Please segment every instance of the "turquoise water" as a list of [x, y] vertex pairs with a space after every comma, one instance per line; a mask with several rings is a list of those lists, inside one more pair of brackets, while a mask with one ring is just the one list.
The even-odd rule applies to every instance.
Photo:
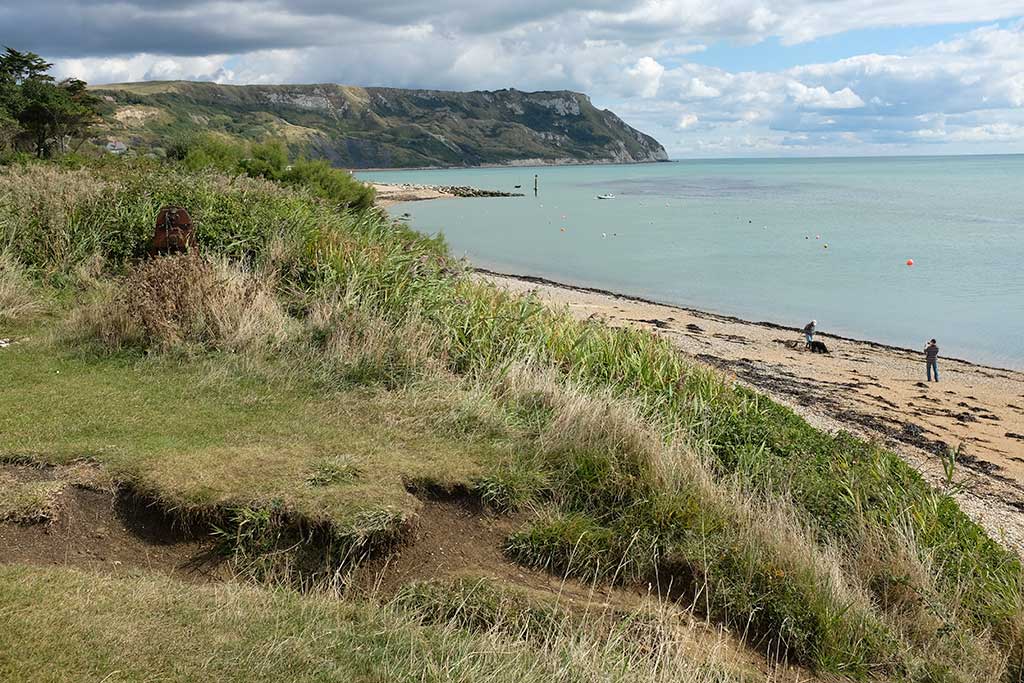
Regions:
[[[393, 214], [411, 213], [411, 226], [426, 233], [443, 232], [455, 252], [486, 268], [613, 290], [675, 304], [752, 319], [801, 326], [814, 317], [822, 331], [916, 348], [935, 336], [943, 353], [997, 366], [1024, 368], [1024, 156], [696, 161], [644, 165], [375, 172], [359, 176], [379, 181], [466, 185], [511, 191], [519, 183], [527, 198], [464, 199], [398, 204]], [[532, 193], [534, 174], [539, 175], [539, 196]], [[615, 200], [596, 200], [602, 193], [614, 193]]]

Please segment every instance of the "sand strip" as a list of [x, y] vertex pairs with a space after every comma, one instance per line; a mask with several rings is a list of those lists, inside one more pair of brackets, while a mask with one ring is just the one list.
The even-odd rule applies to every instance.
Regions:
[[377, 193], [376, 204], [384, 209], [398, 203], [450, 198], [497, 197], [520, 197], [524, 194], [492, 190], [486, 190], [465, 186], [443, 186], [408, 184], [393, 184], [369, 182]]

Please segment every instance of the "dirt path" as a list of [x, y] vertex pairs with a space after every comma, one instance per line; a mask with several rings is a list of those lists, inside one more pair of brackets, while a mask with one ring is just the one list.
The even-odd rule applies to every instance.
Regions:
[[774, 325], [748, 322], [729, 317], [646, 302], [609, 293], [563, 286], [543, 281], [487, 273], [481, 276], [515, 292], [536, 291], [546, 302], [566, 306], [579, 318], [598, 316], [613, 325], [627, 325], [659, 330], [690, 356], [717, 367], [795, 409], [816, 426], [830, 430], [845, 429], [894, 447], [931, 482], [941, 486], [944, 476], [940, 453], [960, 446], [962, 454], [956, 466], [955, 481], [964, 489], [955, 495], [964, 508], [991, 533], [1024, 555], [1024, 373], [940, 358], [941, 383], [926, 383], [923, 354], [872, 343], [819, 335], [831, 351], [828, 356], [804, 351], [802, 335], [798, 331]]

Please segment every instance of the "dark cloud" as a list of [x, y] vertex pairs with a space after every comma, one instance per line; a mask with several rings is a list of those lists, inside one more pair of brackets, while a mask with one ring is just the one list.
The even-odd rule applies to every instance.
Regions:
[[214, 5], [186, 0], [163, 2], [144, 0], [120, 3], [79, 0], [42, 0], [0, 8], [0, 25], [5, 27], [3, 40], [15, 48], [31, 50], [49, 57], [89, 57], [132, 54], [141, 52], [180, 56], [243, 53], [264, 49], [287, 49], [327, 43], [337, 39], [338, 34], [333, 30], [341, 27], [299, 15], [266, 13], [264, 3], [239, 3]]
[[3, 39], [11, 45], [54, 57], [92, 57], [146, 53], [179, 56], [244, 53], [260, 50], [329, 46], [361, 41], [366, 31], [428, 23], [440, 33], [475, 35], [510, 29], [528, 22], [548, 20], [565, 14], [624, 7], [626, 3], [603, 0], [584, 2], [533, 0], [489, 4], [470, 0], [407, 0], [396, 2], [334, 2], [326, 0], [243, 0], [235, 2], [212, 3], [196, 0], [125, 0], [117, 2], [101, 0], [42, 0], [38, 2], [12, 2], [0, 8], [0, 25], [5, 27]]

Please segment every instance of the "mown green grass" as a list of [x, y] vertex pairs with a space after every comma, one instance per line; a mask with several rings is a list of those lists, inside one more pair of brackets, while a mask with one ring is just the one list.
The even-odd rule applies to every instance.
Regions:
[[[0, 353], [0, 372], [10, 388], [0, 394], [0, 458], [26, 458], [55, 465], [86, 457], [106, 466], [119, 478], [186, 514], [239, 506], [261, 506], [276, 501], [308, 520], [329, 522], [340, 528], [350, 527], [357, 515], [373, 509], [392, 509], [400, 519], [413, 514], [418, 503], [406, 490], [406, 482], [419, 479], [467, 484], [503, 457], [505, 447], [500, 441], [462, 437], [454, 440], [434, 425], [450, 410], [450, 395], [433, 393], [429, 387], [395, 393], [373, 388], [325, 393], [309, 382], [280, 382], [231, 369], [233, 359], [215, 356], [184, 363], [174, 359], [146, 359], [130, 354], [104, 358], [69, 352], [49, 343], [41, 329]], [[325, 463], [347, 463], [346, 476], [324, 477]]]
[[[321, 500], [322, 488], [308, 483], [338, 478], [337, 487], [356, 487], [362, 473], [389, 472], [384, 455], [340, 477], [323, 460], [348, 453], [318, 452], [299, 468], [276, 462], [274, 453], [289, 451], [288, 425], [315, 423], [361, 393], [352, 386], [388, 387], [380, 414], [408, 415], [417, 428], [440, 421], [427, 403], [412, 400], [407, 413], [395, 397], [409, 396], [417, 377], [443, 377], [446, 385], [463, 387], [440, 400], [450, 408], [464, 403], [468, 386], [480, 403], [457, 420], [471, 429], [443, 429], [446, 439], [465, 445], [511, 433], [516, 443], [504, 458], [475, 459], [481, 494], [501, 508], [541, 509], [533, 527], [510, 539], [509, 551], [518, 560], [599, 580], [655, 583], [691, 595], [713, 616], [772, 648], [825, 671], [918, 680], [972, 681], [980, 671], [1019, 681], [1024, 629], [1021, 564], [964, 515], [951, 498], [933, 490], [893, 453], [849, 436], [820, 433], [792, 412], [680, 356], [667, 340], [647, 332], [607, 327], [476, 282], [451, 260], [442, 242], [425, 238], [376, 214], [337, 214], [308, 195], [263, 183], [173, 167], [108, 165], [71, 174], [36, 168], [10, 173], [0, 183], [0, 230], [20, 262], [63, 291], [89, 286], [88, 266], [105, 278], [131, 269], [161, 203], [173, 201], [194, 208], [202, 250], [257, 265], [300, 328], [300, 354], [277, 360], [316, 377], [316, 391], [328, 391], [329, 405], [308, 398], [292, 403], [286, 393], [241, 405], [212, 390], [189, 414], [219, 435], [220, 443], [200, 440], [200, 460], [169, 448], [177, 433], [136, 421], [131, 428], [89, 421], [65, 443], [87, 444], [119, 468], [130, 458], [123, 453], [105, 457], [100, 444], [106, 434], [144, 433], [136, 438], [155, 456], [131, 475], [158, 480], [157, 493], [209, 466], [212, 480], [228, 477], [233, 454], [245, 450], [244, 464], [269, 463], [244, 481], [257, 492], [305, 486], [299, 500]], [[218, 386], [193, 366], [167, 359], [145, 362], [182, 387]], [[351, 433], [325, 431], [321, 436], [338, 439], [391, 437], [368, 417]], [[316, 359], [339, 353], [347, 358], [343, 373], [326, 372]], [[56, 433], [69, 419], [36, 415], [40, 434]], [[249, 391], [263, 379], [243, 372], [229, 394]], [[885, 595], [893, 584], [906, 584], [907, 599], [893, 605]], [[97, 380], [111, 402], [122, 392], [117, 381]], [[118, 377], [116, 354], [93, 366]], [[181, 388], [165, 389], [184, 405], [194, 397]], [[45, 452], [33, 426], [23, 437]], [[517, 372], [527, 378], [509, 389]]]

